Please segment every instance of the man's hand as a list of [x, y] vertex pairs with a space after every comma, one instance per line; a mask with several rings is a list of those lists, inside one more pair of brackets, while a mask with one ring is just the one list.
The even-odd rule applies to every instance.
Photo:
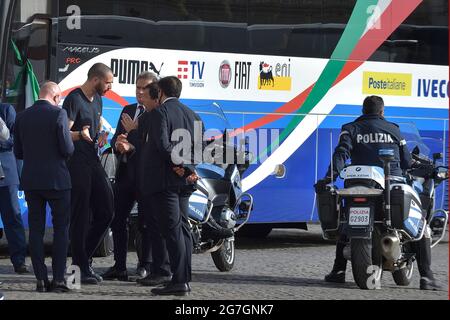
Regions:
[[[186, 181], [191, 184], [193, 184], [196, 182], [201, 178], [194, 172], [195, 173], [192, 173], [188, 176], [186, 177]], [[180, 177], [184, 177], [186, 173], [186, 171], [183, 167], [175, 166], [174, 168], [173, 166], [173, 171]]]
[[122, 154], [127, 153], [128, 153], [134, 150], [134, 146], [130, 143], [128, 142], [127, 138], [127, 134], [122, 134], [117, 137], [117, 139], [115, 145], [117, 151]]
[[121, 122], [123, 126], [127, 133], [138, 128], [138, 123], [137, 118], [135, 122], [128, 114], [124, 113], [123, 113], [121, 118]]
[[90, 126], [84, 126], [82, 130], [80, 131], [81, 133], [81, 137], [82, 139], [91, 143], [93, 143], [93, 141], [90, 135], [90, 134], [89, 130]]
[[316, 193], [320, 193], [326, 190], [326, 186], [330, 183], [331, 183], [331, 179], [330, 177], [326, 177], [322, 179], [317, 181], [318, 182], [314, 185], [315, 191]]
[[174, 166], [176, 167], [173, 167], [174, 172], [180, 177], [183, 177], [185, 173], [185, 172], [184, 168], [178, 166]]
[[192, 173], [191, 175], [186, 178], [187, 182], [191, 184], [193, 184], [199, 180], [200, 178], [196, 173]]

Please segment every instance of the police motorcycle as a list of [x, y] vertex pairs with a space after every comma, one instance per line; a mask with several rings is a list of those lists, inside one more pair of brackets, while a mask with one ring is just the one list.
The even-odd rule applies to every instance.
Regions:
[[189, 199], [189, 211], [188, 215], [192, 233], [194, 253], [210, 253], [216, 268], [222, 272], [229, 271], [233, 268], [235, 260], [235, 252], [234, 235], [249, 219], [253, 204], [253, 198], [251, 194], [242, 192], [241, 177], [249, 166], [251, 159], [251, 154], [247, 149], [247, 142], [239, 141], [240, 147], [233, 143], [233, 139], [228, 135], [226, 129], [232, 129], [219, 104], [214, 103], [210, 105], [191, 108], [204, 120], [206, 128], [216, 128], [220, 130], [211, 132], [205, 151], [210, 155], [209, 160], [195, 166], [195, 172], [200, 178], [195, 185], [195, 191]]
[[[344, 181], [344, 188], [338, 189], [332, 184], [327, 186], [326, 190], [318, 194], [318, 212], [324, 239], [336, 239], [342, 232], [347, 238], [348, 242], [344, 250], [344, 258], [351, 261], [354, 280], [360, 289], [376, 289], [381, 287], [381, 279], [383, 271], [391, 272], [396, 285], [408, 286], [412, 278], [415, 255], [413, 248], [414, 243], [422, 239], [425, 234], [432, 232], [438, 239], [433, 243], [432, 247], [442, 240], [448, 220], [448, 212], [442, 209], [435, 210], [435, 201], [436, 187], [448, 178], [448, 167], [438, 165], [437, 160], [442, 159], [442, 154], [433, 154], [433, 161], [421, 153], [421, 149], [428, 149], [420, 139], [416, 128], [417, 134], [413, 135], [407, 143], [414, 161], [413, 167], [407, 173], [407, 178], [390, 176], [390, 163], [394, 158], [393, 149], [383, 149], [379, 151], [379, 156], [383, 163], [383, 167], [350, 165], [343, 169], [340, 176]], [[431, 232], [427, 222], [434, 228]], [[408, 135], [404, 134], [406, 140]]]

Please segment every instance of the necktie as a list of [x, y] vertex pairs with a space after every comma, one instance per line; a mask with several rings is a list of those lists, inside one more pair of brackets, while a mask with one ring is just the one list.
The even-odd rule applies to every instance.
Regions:
[[135, 120], [139, 118], [143, 113], [144, 111], [144, 107], [142, 105], [138, 105], [137, 108], [136, 115], [134, 119]]

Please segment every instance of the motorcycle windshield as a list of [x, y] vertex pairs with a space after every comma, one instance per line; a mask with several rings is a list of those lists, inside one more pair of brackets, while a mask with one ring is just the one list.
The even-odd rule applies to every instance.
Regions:
[[207, 139], [223, 134], [227, 129], [231, 130], [232, 128], [225, 114], [219, 104], [213, 101], [213, 103], [202, 105], [190, 106], [191, 109], [199, 115], [203, 122], [205, 127], [205, 134]]
[[423, 141], [417, 128], [415, 124], [410, 122], [405, 123], [398, 123], [402, 135], [405, 140], [409, 151], [411, 152], [417, 146], [421, 155], [430, 158], [430, 150]]

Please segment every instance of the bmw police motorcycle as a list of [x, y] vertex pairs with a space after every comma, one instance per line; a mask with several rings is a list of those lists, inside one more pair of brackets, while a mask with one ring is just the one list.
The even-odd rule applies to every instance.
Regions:
[[[421, 140], [416, 128], [414, 127], [416, 134], [403, 134], [411, 151], [414, 162], [413, 168], [409, 170], [406, 178], [390, 176], [390, 163], [394, 158], [393, 149], [383, 149], [378, 152], [384, 167], [351, 165], [344, 168], [340, 175], [343, 180], [344, 188], [338, 189], [331, 183], [324, 192], [318, 194], [318, 212], [324, 238], [329, 239], [337, 239], [338, 233], [346, 235], [348, 242], [344, 250], [344, 258], [351, 261], [354, 280], [360, 289], [380, 289], [383, 270], [391, 272], [396, 285], [408, 286], [412, 278], [415, 255], [412, 245], [426, 235], [434, 240], [432, 247], [443, 238], [448, 219], [448, 212], [444, 210], [435, 210], [436, 187], [448, 178], [448, 167], [438, 165], [437, 161], [442, 158], [442, 154], [433, 154], [433, 161], [420, 151], [428, 148]], [[404, 124], [404, 128], [412, 125]]]
[[214, 103], [210, 105], [197, 107], [192, 109], [203, 119], [206, 128], [216, 128], [210, 133], [206, 132], [208, 142], [205, 148], [205, 154], [210, 154], [209, 161], [195, 166], [195, 171], [200, 178], [195, 185], [196, 191], [190, 196], [188, 213], [193, 239], [194, 253], [210, 253], [216, 267], [221, 271], [228, 271], [233, 268], [235, 257], [234, 233], [240, 229], [249, 219], [253, 204], [253, 197], [249, 194], [242, 191], [241, 177], [249, 166], [251, 159], [251, 154], [248, 150], [247, 142], [243, 141], [233, 144], [234, 139], [228, 136], [226, 130], [231, 128], [227, 118], [218, 104]]
[[[235, 253], [234, 234], [249, 220], [251, 211], [253, 207], [253, 197], [249, 194], [242, 191], [241, 177], [249, 166], [251, 154], [248, 150], [246, 142], [233, 143], [233, 139], [223, 133], [232, 128], [219, 105], [214, 103], [210, 105], [191, 107], [202, 119], [206, 128], [214, 129], [208, 137], [208, 142], [205, 148], [210, 156], [209, 161], [197, 165], [193, 168], [189, 167], [189, 171], [194, 171], [200, 178], [195, 185], [195, 190], [189, 200], [189, 210], [188, 215], [192, 236], [194, 253], [210, 253], [216, 267], [221, 271], [229, 271], [233, 268], [235, 260]], [[134, 243], [138, 255], [140, 255], [142, 244], [142, 236], [137, 226], [137, 206], [132, 212], [132, 216], [130, 228], [130, 243]]]

